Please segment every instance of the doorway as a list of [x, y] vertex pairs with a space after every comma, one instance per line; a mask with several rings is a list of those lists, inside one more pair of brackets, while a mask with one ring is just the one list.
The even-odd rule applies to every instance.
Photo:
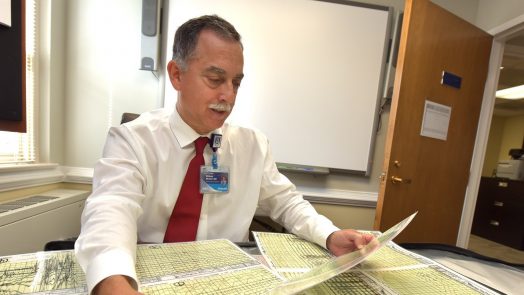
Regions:
[[[491, 157], [488, 151], [489, 137], [491, 126], [497, 123], [501, 116], [524, 116], [524, 100], [518, 101], [505, 101], [495, 98], [495, 91], [517, 82], [519, 69], [524, 72], [524, 15], [489, 31], [494, 37], [487, 80], [486, 82], [475, 147], [472, 160], [471, 171], [457, 243], [461, 247], [468, 248], [472, 226], [479, 189], [482, 177], [492, 173], [486, 172], [485, 162]], [[477, 237], [473, 236], [473, 244]], [[519, 78], [524, 80], [524, 74]], [[522, 53], [517, 52], [522, 49]]]

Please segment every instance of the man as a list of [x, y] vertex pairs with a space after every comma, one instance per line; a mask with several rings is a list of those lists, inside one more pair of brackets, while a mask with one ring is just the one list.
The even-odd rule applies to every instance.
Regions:
[[205, 145], [203, 153], [206, 163], [222, 169], [220, 173], [227, 182], [225, 192], [209, 191], [200, 196], [197, 217], [197, 231], [184, 240], [226, 238], [235, 242], [247, 240], [249, 226], [257, 207], [292, 232], [325, 247], [337, 256], [362, 247], [373, 238], [351, 230], [340, 230], [322, 216], [297, 192], [291, 182], [278, 171], [271, 155], [267, 139], [259, 132], [223, 123], [233, 108], [238, 89], [243, 78], [243, 49], [240, 36], [232, 25], [217, 16], [204, 16], [187, 21], [176, 31], [172, 61], [167, 65], [170, 81], [179, 94], [175, 111], [158, 110], [143, 114], [138, 119], [110, 130], [103, 154], [95, 169], [92, 195], [88, 198], [82, 217], [82, 231], [75, 245], [78, 260], [85, 272], [89, 289], [98, 294], [136, 294], [138, 285], [134, 267], [137, 242], [157, 243], [177, 241], [179, 234], [170, 234], [181, 228], [176, 212], [183, 199], [181, 191], [185, 191], [185, 175], [196, 155], [194, 142], [200, 137], [222, 136], [220, 147]]

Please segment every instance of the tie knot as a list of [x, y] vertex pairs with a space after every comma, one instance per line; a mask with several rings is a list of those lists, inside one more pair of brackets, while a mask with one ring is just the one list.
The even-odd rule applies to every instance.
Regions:
[[195, 144], [196, 152], [197, 155], [202, 155], [205, 147], [209, 140], [207, 137], [199, 137], [199, 138], [195, 140]]

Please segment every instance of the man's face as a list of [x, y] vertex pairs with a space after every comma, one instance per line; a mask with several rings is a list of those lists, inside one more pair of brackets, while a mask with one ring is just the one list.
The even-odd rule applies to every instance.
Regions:
[[243, 77], [243, 52], [239, 42], [226, 41], [217, 36], [213, 31], [205, 30], [200, 33], [195, 52], [188, 62], [187, 70], [183, 72], [173, 60], [168, 65], [168, 70], [171, 82], [174, 87], [179, 93], [177, 104], [177, 109], [182, 119], [199, 134], [206, 134], [222, 126], [229, 115], [234, 105], [238, 88]]

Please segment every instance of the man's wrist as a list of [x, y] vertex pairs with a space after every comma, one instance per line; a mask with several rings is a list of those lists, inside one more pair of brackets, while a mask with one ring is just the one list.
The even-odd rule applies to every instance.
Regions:
[[115, 290], [119, 290], [123, 288], [125, 289], [129, 288], [135, 290], [135, 283], [133, 279], [127, 276], [121, 275], [113, 275], [104, 279], [97, 284], [93, 289], [92, 294], [113, 294]]
[[331, 240], [333, 236], [336, 231], [334, 231], [328, 235], [326, 239], [326, 249], [329, 250], [330, 250], [330, 248]]

